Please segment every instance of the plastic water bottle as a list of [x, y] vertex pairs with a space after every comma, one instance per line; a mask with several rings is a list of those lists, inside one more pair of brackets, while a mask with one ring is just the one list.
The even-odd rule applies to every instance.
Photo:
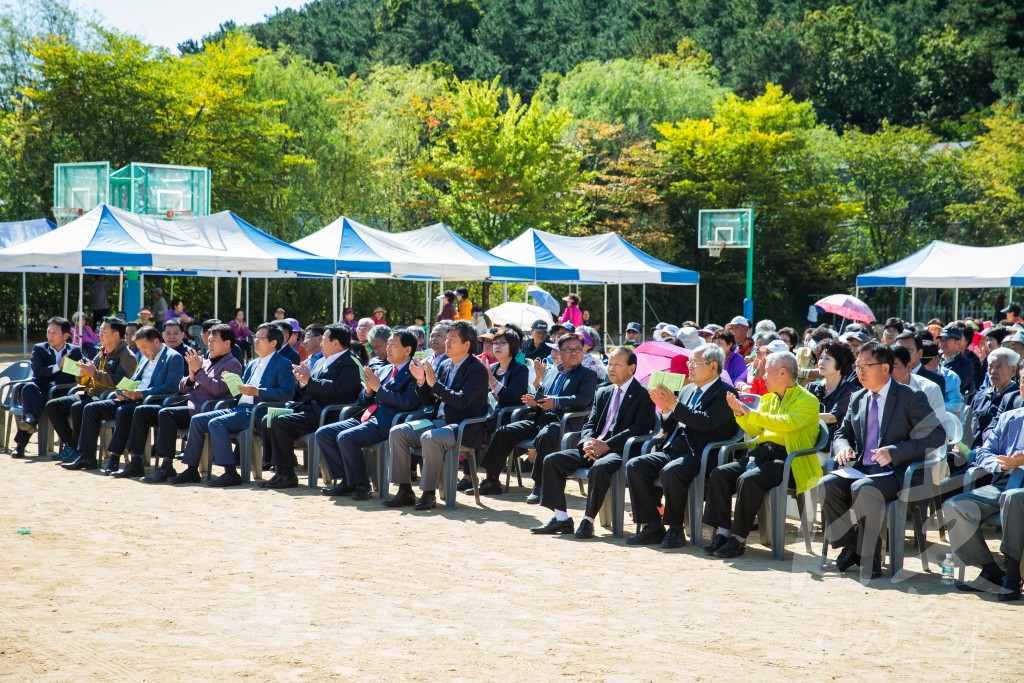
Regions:
[[946, 553], [945, 558], [942, 564], [941, 573], [943, 585], [954, 585], [954, 576], [955, 566], [952, 555], [951, 553]]
[[748, 456], [748, 462], [746, 466], [745, 471], [749, 471], [755, 468], [756, 464], [753, 456]]

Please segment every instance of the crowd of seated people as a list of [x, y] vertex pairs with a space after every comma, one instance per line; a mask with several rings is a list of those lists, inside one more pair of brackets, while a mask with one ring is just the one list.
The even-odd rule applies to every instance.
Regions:
[[[948, 529], [951, 552], [958, 565], [979, 567], [978, 577], [955, 582], [962, 591], [988, 591], [1003, 601], [1020, 600], [1024, 533], [1023, 325], [1008, 320], [995, 324], [964, 321], [915, 325], [893, 317], [879, 325], [851, 324], [841, 333], [824, 324], [799, 333], [764, 319], [755, 325], [738, 315], [724, 326], [659, 323], [647, 336], [639, 323], [629, 322], [621, 345], [608, 344], [592, 321], [576, 322], [579, 297], [566, 297], [568, 312], [555, 323], [539, 319], [525, 328], [463, 318], [464, 287], [445, 299], [460, 314], [426, 325], [388, 326], [381, 316], [357, 320], [350, 308], [339, 323], [302, 325], [282, 315], [249, 331], [240, 308], [228, 324], [209, 318], [191, 345], [173, 306], [160, 325], [108, 316], [99, 321], [94, 353], [83, 355], [71, 322], [55, 316], [31, 356], [32, 377], [12, 394], [21, 409], [13, 456], [22, 457], [43, 416], [61, 444], [55, 457], [67, 471], [98, 469], [114, 478], [180, 485], [203, 482], [203, 459], [221, 472], [206, 476], [209, 487], [241, 486], [241, 441], [258, 444], [251, 457], [273, 474], [256, 485], [276, 491], [298, 487], [299, 441], [321, 453], [325, 496], [368, 501], [375, 487], [388, 508], [434, 509], [446, 483], [449, 458], [460, 459], [462, 476], [454, 490], [442, 494], [510, 495], [501, 475], [530, 474], [523, 501], [551, 511], [531, 532], [589, 539], [614, 487], [627, 487], [637, 530], [624, 543], [678, 549], [688, 544], [685, 517], [704, 506], [692, 526], [702, 538], [688, 539], [713, 559], [743, 557], [766, 497], [780, 486], [798, 495], [817, 490], [825, 543], [839, 552], [820, 571], [857, 574], [865, 583], [883, 576], [882, 533], [888, 503], [922, 485], [924, 466], [942, 473], [934, 495], [918, 496], [928, 513]], [[681, 390], [656, 382], [639, 360], [650, 340], [669, 373], [685, 376]], [[581, 522], [573, 523], [566, 495], [567, 482], [574, 476], [589, 482]], [[385, 481], [375, 481], [364, 450], [381, 445], [389, 456]], [[1002, 559], [992, 554], [984, 533], [1000, 528]]]

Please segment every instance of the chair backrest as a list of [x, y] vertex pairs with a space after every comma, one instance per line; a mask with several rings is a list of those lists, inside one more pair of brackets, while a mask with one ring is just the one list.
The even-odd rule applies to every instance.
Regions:
[[19, 360], [11, 364], [0, 373], [0, 379], [6, 379], [12, 382], [25, 380], [30, 378], [32, 373], [31, 368], [31, 363], [27, 360]]
[[739, 398], [742, 402], [750, 407], [755, 410], [759, 407], [761, 396], [754, 394], [739, 394]]
[[941, 422], [946, 434], [946, 443], [952, 445], [960, 442], [963, 436], [964, 428], [958, 417], [948, 412], [942, 417]]

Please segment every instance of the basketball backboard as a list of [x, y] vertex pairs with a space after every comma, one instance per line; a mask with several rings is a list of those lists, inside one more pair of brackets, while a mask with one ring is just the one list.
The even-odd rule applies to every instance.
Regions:
[[59, 163], [54, 165], [54, 196], [53, 207], [79, 210], [87, 212], [99, 205], [109, 201], [110, 189], [110, 162], [85, 162], [83, 163]]
[[753, 209], [734, 209], [730, 210], [699, 210], [698, 229], [698, 249], [708, 249], [714, 246], [720, 248], [749, 248], [751, 244], [751, 237], [753, 226]]

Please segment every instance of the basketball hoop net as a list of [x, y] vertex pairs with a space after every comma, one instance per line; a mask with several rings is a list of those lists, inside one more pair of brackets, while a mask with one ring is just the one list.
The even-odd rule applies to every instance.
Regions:
[[721, 258], [722, 251], [726, 246], [726, 242], [709, 242], [708, 244], [709, 256], [716, 258]]
[[52, 211], [56, 223], [59, 227], [71, 222], [82, 216], [84, 212], [83, 208], [67, 207], [52, 207]]

